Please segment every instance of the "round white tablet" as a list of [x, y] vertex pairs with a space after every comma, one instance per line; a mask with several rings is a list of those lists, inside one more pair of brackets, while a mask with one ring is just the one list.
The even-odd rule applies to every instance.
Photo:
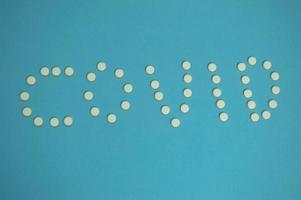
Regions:
[[34, 85], [36, 82], [36, 78], [33, 76], [31, 75], [27, 77], [26, 80], [27, 84], [30, 85]]
[[151, 75], [154, 74], [155, 70], [154, 66], [150, 65], [149, 65], [147, 66], [146, 66], [145, 70], [147, 74]]
[[263, 68], [267, 70], [268, 70], [272, 67], [272, 63], [269, 61], [267, 60], [263, 62]]
[[271, 118], [271, 113], [268, 111], [266, 110], [262, 112], [262, 115], [263, 119], [267, 120]]
[[117, 119], [116, 115], [111, 113], [112, 114], [108, 114], [107, 117], [107, 121], [110, 123], [114, 123], [118, 120]]
[[191, 63], [188, 61], [183, 61], [182, 64], [182, 68], [185, 70], [189, 70], [191, 67]]
[[222, 91], [218, 88], [214, 88], [212, 91], [213, 96], [218, 97], [220, 97], [222, 95]]
[[92, 72], [87, 73], [87, 76], [86, 77], [88, 81], [92, 82], [96, 80], [96, 74]]
[[120, 107], [124, 110], [129, 110], [130, 108], [130, 102], [125, 100], [126, 101], [122, 101], [120, 106], [122, 106]]
[[179, 127], [181, 123], [179, 119], [177, 118], [173, 118], [172, 120], [171, 118], [171, 123], [172, 127], [177, 128]]
[[64, 117], [64, 120], [63, 121], [65, 126], [72, 126], [73, 122], [73, 118], [69, 116]]
[[126, 83], [123, 88], [126, 93], [131, 93], [133, 91], [133, 87], [130, 83]]
[[217, 69], [217, 67], [215, 63], [209, 63], [208, 66], [208, 70], [211, 72], [215, 72]]
[[31, 116], [32, 112], [32, 109], [29, 107], [24, 107], [22, 111], [23, 116], [27, 117]]
[[251, 65], [255, 65], [257, 61], [255, 57], [252, 56], [248, 58], [248, 63]]
[[188, 98], [192, 96], [192, 90], [188, 88], [185, 88], [183, 91], [183, 95]]
[[260, 118], [259, 114], [257, 113], [251, 113], [250, 117], [251, 121], [256, 122], [258, 122]]
[[57, 66], [56, 66], [52, 68], [52, 75], [55, 76], [60, 76], [61, 72], [61, 69]]
[[221, 81], [221, 77], [218, 75], [213, 75], [212, 78], [212, 82], [216, 84], [219, 84]]
[[70, 66], [69, 66], [65, 68], [64, 72], [66, 76], [72, 76], [74, 73], [74, 69]]
[[184, 82], [187, 83], [191, 83], [192, 81], [192, 76], [189, 74], [185, 74], [183, 78]]
[[49, 122], [52, 127], [58, 127], [60, 122], [59, 123], [59, 119], [55, 117], [52, 117]]
[[246, 85], [250, 83], [250, 79], [247, 75], [243, 75], [241, 78], [241, 82]]
[[94, 94], [90, 91], [85, 91], [84, 94], [84, 99], [88, 101], [92, 100], [94, 96]]
[[225, 106], [226, 105], [224, 100], [220, 99], [216, 101], [216, 107], [219, 109], [223, 109]]
[[36, 116], [38, 117], [35, 117], [33, 122], [35, 126], [39, 127], [43, 125], [43, 121], [42, 117]]
[[222, 111], [219, 115], [220, 120], [223, 122], [224, 122], [228, 121], [229, 117], [229, 115], [227, 113], [223, 112]]
[[246, 64], [244, 63], [238, 63], [237, 65], [237, 69], [242, 72], [246, 70]]
[[158, 80], [152, 80], [150, 86], [151, 84], [151, 88], [154, 89], [158, 89], [160, 86], [160, 84]]
[[49, 68], [45, 66], [43, 67], [41, 67], [40, 72], [41, 75], [44, 76], [48, 76], [50, 72]]
[[256, 108], [256, 102], [252, 100], [249, 100], [247, 103], [247, 107], [252, 110]]
[[97, 65], [97, 69], [100, 71], [105, 71], [106, 67], [106, 64], [103, 62], [99, 62]]
[[250, 98], [254, 95], [253, 94], [252, 90], [248, 89], [245, 89], [243, 92], [243, 93], [246, 98]]
[[279, 80], [280, 78], [280, 74], [277, 72], [272, 72], [271, 75], [271, 79], [275, 81]]
[[281, 90], [279, 86], [275, 85], [273, 87], [272, 85], [271, 91], [272, 89], [272, 93], [276, 95], [280, 94], [280, 92]]
[[20, 93], [20, 99], [23, 101], [28, 101], [30, 97], [30, 94], [28, 92], [24, 91]]
[[90, 113], [93, 117], [97, 117], [100, 113], [100, 109], [97, 107], [95, 106], [90, 108]]
[[161, 108], [161, 113], [164, 115], [168, 115], [170, 112], [170, 107], [166, 105], [163, 105]]
[[121, 69], [119, 68], [115, 70], [115, 77], [118, 78], [122, 78], [124, 75], [124, 71]]
[[276, 100], [272, 99], [270, 100], [269, 100], [268, 104], [271, 109], [273, 109], [277, 108], [278, 104]]
[[182, 113], [188, 113], [190, 109], [189, 105], [185, 103], [184, 103], [180, 105], [180, 109]]
[[156, 91], [154, 95], [156, 100], [158, 101], [162, 101], [164, 97], [164, 94], [162, 92], [158, 91], [157, 93]]

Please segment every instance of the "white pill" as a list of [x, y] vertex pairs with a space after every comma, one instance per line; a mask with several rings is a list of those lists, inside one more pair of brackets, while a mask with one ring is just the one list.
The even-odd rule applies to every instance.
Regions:
[[70, 66], [69, 66], [65, 68], [64, 72], [66, 76], [73, 76], [74, 72], [74, 69]]
[[106, 69], [106, 64], [103, 62], [99, 62], [97, 65], [97, 69], [100, 71], [105, 71]]
[[35, 117], [33, 122], [35, 126], [39, 127], [43, 125], [43, 121], [42, 117], [38, 117], [40, 116], [36, 117]]
[[60, 122], [59, 123], [59, 119], [55, 117], [52, 117], [49, 122], [52, 127], [58, 127]]
[[173, 118], [171, 121], [171, 123], [172, 127], [177, 128], [181, 125], [181, 123], [179, 119], [177, 118]]
[[33, 76], [31, 75], [27, 77], [26, 80], [27, 84], [30, 85], [34, 85], [36, 82], [36, 78]]
[[23, 101], [28, 101], [30, 97], [30, 94], [28, 92], [24, 91], [20, 93], [20, 99]]
[[61, 69], [57, 66], [56, 66], [52, 68], [52, 75], [55, 76], [60, 76], [61, 72]]
[[22, 111], [23, 116], [27, 117], [31, 116], [32, 112], [32, 109], [29, 107], [24, 107]]
[[188, 113], [190, 109], [189, 105], [185, 103], [184, 103], [180, 105], [180, 109], [182, 113]]
[[189, 74], [185, 74], [183, 78], [184, 82], [187, 83], [191, 83], [192, 81], [192, 76]]
[[152, 80], [150, 86], [151, 84], [151, 88], [154, 89], [158, 89], [160, 86], [160, 84], [158, 80]]
[[100, 113], [100, 109], [97, 107], [95, 106], [90, 108], [90, 113], [93, 117], [97, 117]]
[[223, 122], [224, 122], [228, 121], [229, 117], [229, 115], [227, 113], [223, 112], [222, 111], [219, 115], [220, 120]]
[[64, 120], [63, 121], [65, 126], [72, 126], [73, 122], [73, 118], [69, 116], [64, 117]]
[[252, 100], [249, 100], [247, 103], [247, 107], [252, 110], [256, 108], [256, 102]]
[[246, 64], [244, 63], [238, 63], [237, 65], [237, 69], [242, 72], [246, 70]]
[[253, 94], [252, 90], [248, 89], [245, 89], [243, 92], [243, 93], [246, 98], [250, 98], [254, 95]]
[[216, 107], [219, 109], [223, 109], [224, 108], [226, 104], [225, 105], [225, 101], [220, 99], [221, 100], [217, 100], [216, 103]]
[[166, 105], [165, 105], [161, 107], [161, 113], [164, 115], [168, 115], [170, 112], [170, 107]]
[[222, 91], [218, 88], [214, 88], [212, 91], [213, 96], [218, 97], [220, 97], [222, 95]]
[[185, 70], [189, 70], [191, 67], [191, 63], [189, 61], [186, 61], [182, 62], [182, 68]]
[[133, 87], [130, 83], [126, 83], [123, 88], [126, 93], [131, 93], [133, 91]]
[[185, 88], [183, 91], [183, 95], [188, 98], [192, 96], [192, 90], [188, 88]]
[[120, 106], [122, 106], [120, 107], [124, 110], [129, 110], [130, 108], [130, 102], [128, 101], [122, 101]]
[[219, 84], [221, 81], [221, 77], [218, 75], [213, 75], [212, 78], [212, 82], [216, 84]]
[[251, 113], [250, 117], [251, 121], [256, 122], [258, 122], [260, 118], [259, 114], [257, 113]]
[[248, 63], [251, 65], [255, 65], [257, 61], [255, 57], [252, 56], [248, 58]]
[[208, 66], [207, 66], [209, 71], [211, 72], [215, 72], [217, 69], [217, 67], [215, 63], [209, 63]]
[[268, 70], [272, 67], [272, 63], [269, 61], [267, 60], [263, 62], [263, 68], [267, 70]]
[[268, 111], [266, 110], [262, 112], [262, 115], [263, 119], [267, 120], [271, 118], [271, 113]]
[[247, 75], [243, 75], [241, 78], [241, 82], [246, 85], [250, 83], [250, 79]]
[[164, 97], [164, 94], [162, 92], [158, 91], [159, 92], [155, 92], [154, 96], [157, 101], [162, 101]]
[[154, 66], [150, 65], [149, 65], [147, 66], [146, 66], [145, 70], [147, 74], [151, 75], [154, 74], [155, 70]]
[[92, 82], [96, 80], [96, 74], [92, 72], [88, 72], [90, 73], [87, 73], [86, 77], [88, 81]]
[[84, 99], [88, 101], [92, 100], [94, 96], [94, 94], [90, 91], [85, 91], [84, 94]]
[[115, 123], [117, 120], [117, 116], [116, 115], [111, 113], [112, 114], [108, 114], [107, 117], [107, 121], [110, 123]]
[[271, 79], [275, 81], [279, 80], [280, 78], [280, 74], [277, 72], [272, 72], [271, 75]]
[[271, 109], [273, 109], [277, 108], [278, 104], [276, 100], [272, 99], [270, 100], [269, 100], [268, 104]]
[[124, 75], [124, 71], [121, 69], [116, 69], [115, 72], [115, 77], [118, 78], [122, 78]]
[[279, 86], [275, 85], [273, 87], [272, 85], [271, 91], [272, 89], [272, 93], [276, 95], [280, 94], [281, 90]]
[[43, 76], [48, 76], [50, 72], [49, 68], [45, 66], [40, 69], [40, 74]]

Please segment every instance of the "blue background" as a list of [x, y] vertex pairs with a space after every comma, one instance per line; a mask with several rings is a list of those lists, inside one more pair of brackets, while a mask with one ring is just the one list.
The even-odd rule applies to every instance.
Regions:
[[[163, 1], [159, 0], [145, 1], [126, 0], [122, 1], [34, 0], [26, 1], [0, 0], [0, 73], [1, 95], [0, 160], [0, 200], [22, 199], [39, 200], [58, 199], [155, 200], [198, 200], [202, 199], [219, 200], [229, 199], [260, 200], [301, 200], [301, 150], [300, 95], [301, 2], [297, 0], [265, 0], [241, 1], [237, 0], [219, 1], [210, 0], [194, 1]], [[246, 60], [249, 55], [255, 55], [259, 62], [270, 58], [274, 69], [280, 72], [281, 95], [277, 99], [280, 105], [272, 114], [271, 120], [251, 124], [242, 91], [243, 87], [239, 80], [240, 75], [234, 66], [237, 62]], [[150, 78], [145, 75], [144, 69], [147, 64], [153, 64], [157, 70], [155, 78], [159, 79], [166, 98], [164, 102], [171, 106], [173, 116], [180, 116], [182, 123], [180, 128], [174, 129], [169, 126], [170, 117], [160, 115], [160, 104], [154, 101], [149, 84]], [[227, 123], [221, 123], [211, 94], [212, 84], [206, 67], [208, 62], [215, 62], [218, 66], [218, 72], [222, 77], [222, 87], [230, 119]], [[259, 65], [250, 70], [251, 86], [254, 91], [259, 111], [266, 106], [267, 99], [271, 98], [269, 74], [263, 71]], [[55, 114], [60, 118], [69, 113], [75, 120], [72, 127], [51, 128], [46, 121], [42, 128], [34, 128], [32, 118], [26, 119], [20, 114], [24, 105], [32, 106], [34, 114], [42, 115], [46, 119]], [[76, 72], [73, 78], [53, 77], [41, 78], [38, 70], [44, 65], [73, 66]], [[183, 72], [179, 64], [185, 59], [192, 63], [191, 73], [193, 77], [193, 97], [187, 101], [182, 97], [181, 92], [184, 85], [181, 79]], [[95, 64], [100, 60], [106, 61], [108, 68], [106, 73], [99, 75], [94, 86], [85, 80], [85, 73], [96, 70]], [[130, 81], [134, 86], [134, 93], [126, 96], [120, 91], [124, 81]], [[84, 102], [82, 94], [87, 88], [95, 91], [96, 99], [91, 103]], [[100, 106], [103, 112], [99, 118], [90, 118], [89, 107], [93, 104]], [[111, 125], [106, 122], [104, 114], [111, 110], [118, 115], [118, 123]], [[122, 98], [130, 99], [132, 106], [130, 112], [122, 112], [118, 106]], [[185, 101], [192, 107], [188, 115], [179, 115], [178, 105]], [[125, 70], [125, 78], [118, 82], [113, 76], [113, 70], [118, 66]], [[38, 79], [38, 84], [31, 88], [25, 84], [25, 76], [34, 74]], [[19, 101], [19, 93], [24, 90], [30, 91], [31, 100], [27, 103]]]

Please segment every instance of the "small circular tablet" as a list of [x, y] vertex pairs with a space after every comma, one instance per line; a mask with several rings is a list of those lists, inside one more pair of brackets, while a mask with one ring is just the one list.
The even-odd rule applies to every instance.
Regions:
[[237, 69], [242, 72], [246, 70], [246, 64], [244, 63], [238, 63], [237, 65]]
[[182, 113], [188, 113], [190, 109], [189, 105], [185, 103], [184, 103], [180, 105], [180, 109]]
[[131, 93], [133, 91], [133, 87], [130, 83], [126, 83], [123, 88], [126, 93]]
[[248, 58], [248, 63], [251, 65], [255, 65], [257, 61], [255, 57], [251, 56]]
[[245, 89], [243, 92], [243, 93], [246, 98], [250, 98], [254, 95], [253, 94], [252, 90], [248, 89]]
[[130, 102], [125, 100], [123, 101], [122, 101], [120, 105], [123, 110], [129, 110], [130, 108]]
[[164, 97], [164, 94], [162, 92], [158, 91], [159, 92], [155, 92], [154, 96], [157, 101], [162, 101]]
[[192, 81], [192, 76], [189, 74], [185, 74], [183, 78], [184, 82], [187, 83], [191, 83]]
[[272, 72], [271, 75], [271, 79], [275, 81], [279, 80], [280, 78], [280, 74], [277, 72]]
[[106, 69], [106, 64], [103, 62], [99, 62], [97, 65], [97, 69], [100, 71], [105, 71]]
[[146, 66], [145, 70], [147, 74], [151, 75], [154, 74], [155, 70], [154, 66], [150, 65], [149, 65], [147, 66]]
[[250, 83], [250, 79], [247, 75], [243, 75], [241, 78], [241, 82], [246, 85]]
[[87, 76], [86, 77], [88, 81], [92, 82], [96, 80], [96, 74], [92, 72], [87, 73]]
[[181, 124], [180, 120], [177, 118], [172, 118], [171, 121], [171, 126], [175, 128], [178, 128]]
[[28, 101], [30, 97], [30, 94], [28, 92], [24, 91], [20, 93], [20, 99], [23, 101]]
[[170, 107], [166, 105], [163, 105], [161, 108], [161, 113], [164, 115], [168, 115], [170, 112]]
[[52, 75], [55, 76], [60, 76], [61, 72], [61, 70], [58, 66], [54, 66], [56, 67], [53, 67], [51, 71], [52, 71]]
[[154, 89], [158, 89], [160, 86], [160, 84], [158, 80], [152, 80], [150, 86], [151, 84], [151, 88]]
[[32, 112], [32, 109], [29, 107], [24, 107], [22, 111], [23, 116], [27, 117], [31, 116]]
[[183, 95], [188, 98], [192, 96], [192, 90], [189, 88], [185, 88], [183, 91]]
[[117, 118], [115, 114], [110, 113], [110, 114], [107, 115], [107, 121], [110, 123], [115, 123], [117, 120]]
[[219, 115], [220, 120], [223, 122], [224, 122], [228, 121], [229, 117], [229, 115], [227, 113], [223, 112], [222, 111]]
[[224, 100], [220, 99], [216, 101], [216, 107], [219, 109], [223, 109], [225, 106], [226, 105]]
[[221, 77], [218, 75], [213, 75], [212, 78], [212, 82], [216, 84], [219, 84], [221, 81]]
[[69, 116], [65, 116], [63, 121], [65, 126], [72, 126], [73, 122], [73, 118]]
[[44, 76], [48, 76], [50, 72], [49, 68], [45, 66], [43, 67], [41, 67], [40, 72], [41, 75]]
[[260, 118], [259, 114], [257, 113], [251, 113], [250, 117], [251, 121], [256, 122], [258, 122]]
[[37, 116], [37, 117], [34, 118], [33, 122], [36, 127], [39, 127], [43, 125], [43, 121], [42, 117]]
[[60, 122], [59, 123], [59, 119], [55, 117], [52, 117], [49, 122], [52, 127], [58, 127]]
[[119, 68], [115, 70], [115, 77], [118, 78], [122, 78], [124, 75], [124, 71], [121, 69]]
[[182, 68], [185, 70], [189, 70], [191, 67], [191, 63], [188, 61], [183, 61], [182, 64]]
[[252, 110], [256, 108], [256, 102], [252, 100], [249, 100], [247, 103], [247, 107]]
[[269, 100], [268, 104], [271, 109], [273, 109], [277, 108], [278, 104], [276, 100], [272, 99], [270, 100]]
[[34, 76], [30, 75], [26, 78], [26, 81], [29, 86], [30, 85], [34, 85], [36, 82], [36, 78]]
[[100, 109], [98, 107], [94, 106], [90, 108], [90, 113], [93, 117], [97, 117], [100, 113]]
[[92, 100], [94, 96], [94, 94], [90, 91], [85, 91], [84, 94], [84, 99], [88, 101]]
[[262, 112], [262, 118], [266, 120], [270, 119], [271, 117], [271, 113], [268, 111], [266, 110]]
[[70, 66], [69, 66], [65, 68], [64, 72], [66, 76], [73, 76], [74, 72], [74, 69]]
[[272, 86], [271, 90], [273, 94], [277, 95], [280, 94], [281, 89], [280, 88], [279, 86], [275, 85], [273, 86]]
[[211, 72], [215, 72], [217, 69], [217, 67], [215, 63], [209, 63], [208, 66], [207, 66], [209, 71]]
[[269, 61], [267, 60], [263, 62], [263, 68], [267, 70], [271, 69], [272, 65], [273, 64]]
[[212, 91], [213, 96], [218, 97], [219, 97], [223, 94], [222, 93], [221, 89], [217, 88], [214, 88]]

